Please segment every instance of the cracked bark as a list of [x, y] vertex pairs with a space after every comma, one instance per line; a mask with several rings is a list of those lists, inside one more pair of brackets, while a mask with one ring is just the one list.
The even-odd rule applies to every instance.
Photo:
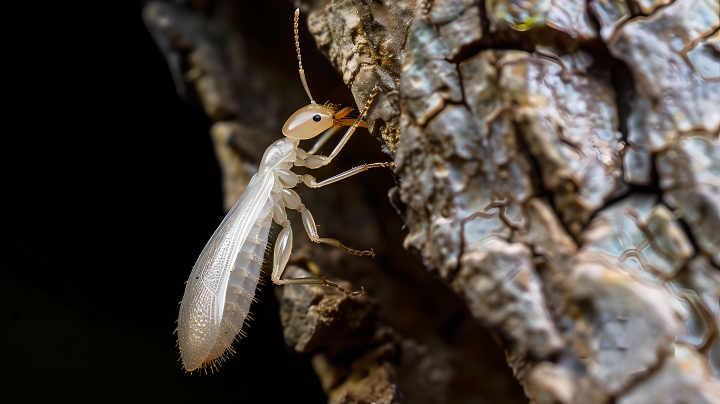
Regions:
[[[308, 79], [311, 89], [335, 95], [348, 88], [356, 105], [362, 105], [376, 84], [384, 89], [367, 116], [369, 130], [396, 161], [400, 187], [389, 190], [391, 208], [377, 182], [358, 177], [302, 196], [327, 234], [362, 244], [373, 239], [379, 259], [374, 262], [349, 257], [297, 237], [292, 271], [315, 265], [334, 278], [365, 286], [370, 295], [351, 298], [316, 286], [291, 286], [279, 290], [286, 343], [296, 351], [312, 355], [312, 364], [331, 403], [387, 402], [522, 402], [517, 386], [534, 403], [716, 402], [720, 394], [720, 167], [720, 38], [717, 0], [600, 1], [546, 0], [322, 1], [299, 2], [308, 22], [302, 61], [310, 60], [309, 36], [340, 75], [328, 80], [328, 70]], [[231, 1], [148, 4], [145, 20], [174, 70], [179, 94], [202, 105], [216, 123], [211, 132], [223, 171], [228, 205], [240, 195], [265, 146], [279, 136], [279, 126], [294, 109], [306, 104], [294, 70], [263, 65], [243, 52], [244, 36], [232, 16], [244, 7]], [[431, 278], [395, 247], [402, 240], [401, 223], [408, 229], [403, 243], [436, 279]], [[371, 145], [353, 150], [361, 160], [378, 158]]]
[[[709, 402], [718, 398], [718, 302], [703, 305], [699, 290], [676, 285], [685, 276], [717, 276], [717, 247], [718, 193], [718, 139], [720, 88], [709, 68], [709, 61], [694, 63], [686, 54], [707, 54], [719, 25], [717, 0], [636, 4], [649, 17], [633, 17], [626, 2], [591, 2], [590, 8], [598, 17], [602, 33], [594, 32], [585, 7], [568, 2], [520, 2], [484, 2], [493, 46], [477, 42], [467, 56], [452, 60], [446, 56], [456, 38], [447, 38], [434, 10], [455, 7], [461, 2], [435, 1], [413, 21], [407, 42], [405, 67], [401, 80], [401, 138], [396, 158], [409, 230], [405, 245], [423, 257], [424, 263], [465, 300], [477, 321], [501, 334], [509, 363], [532, 402], [671, 402], [662, 392], [682, 390], [680, 401]], [[628, 120], [628, 135], [619, 132], [618, 93], [610, 72], [623, 61], [633, 74], [636, 94]], [[551, 32], [563, 40], [550, 45], [540, 33]], [[716, 296], [719, 284], [707, 281]], [[673, 377], [683, 381], [670, 387]], [[558, 9], [567, 17], [560, 23]]]

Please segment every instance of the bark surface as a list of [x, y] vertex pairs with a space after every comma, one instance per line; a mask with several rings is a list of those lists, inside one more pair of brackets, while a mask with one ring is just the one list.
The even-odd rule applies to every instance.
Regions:
[[[363, 104], [376, 84], [384, 89], [367, 115], [368, 129], [397, 164], [398, 185], [378, 194], [378, 183], [391, 184], [386, 173], [368, 173], [301, 196], [326, 235], [360, 247], [372, 241], [379, 258], [374, 262], [311, 243], [297, 225], [291, 273], [316, 270], [367, 288], [368, 296], [349, 297], [318, 286], [287, 286], [278, 291], [286, 343], [299, 353], [308, 353], [330, 403], [450, 402], [619, 403], [720, 402], [720, 199], [720, 5], [718, 0], [547, 0], [319, 1], [299, 2], [310, 32], [300, 31], [304, 63], [313, 95], [330, 94], [353, 106]], [[214, 121], [212, 136], [223, 172], [228, 207], [240, 196], [266, 146], [280, 137], [280, 126], [294, 110], [307, 103], [297, 77], [289, 38], [282, 65], [256, 49], [280, 49], [272, 38], [257, 39], [242, 30], [243, 3], [228, 1], [189, 1], [183, 4], [152, 2], [145, 9], [146, 22], [174, 72], [178, 91], [186, 100], [200, 104]], [[370, 144], [341, 155], [340, 166], [384, 158]], [[310, 36], [338, 74], [312, 57]], [[289, 35], [291, 17], [269, 13]], [[400, 243], [422, 261], [420, 266], [400, 248]], [[353, 101], [341, 94], [349, 88]]]

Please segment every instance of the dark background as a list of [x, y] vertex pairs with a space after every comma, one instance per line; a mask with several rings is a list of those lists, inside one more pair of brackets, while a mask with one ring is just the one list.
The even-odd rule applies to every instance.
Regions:
[[[263, 288], [252, 327], [239, 352], [214, 375], [186, 374], [181, 368], [174, 329], [185, 280], [205, 243], [223, 217], [220, 173], [208, 132], [211, 123], [200, 108], [186, 104], [177, 97], [168, 67], [141, 20], [141, 1], [107, 2], [46, 2], [16, 2], [5, 6], [2, 14], [4, 82], [10, 87], [3, 92], [3, 259], [0, 264], [2, 313], [2, 373], [0, 377], [2, 402], [156, 402], [227, 399], [248, 402], [326, 402], [308, 357], [294, 354], [283, 343], [277, 303], [270, 286]], [[281, 2], [277, 14], [292, 15], [293, 9], [289, 2]]]

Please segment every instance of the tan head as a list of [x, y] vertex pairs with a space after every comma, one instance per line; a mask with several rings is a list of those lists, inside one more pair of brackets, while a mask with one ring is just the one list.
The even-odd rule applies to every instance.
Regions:
[[[334, 106], [318, 105], [313, 99], [306, 81], [302, 65], [299, 44], [298, 28], [299, 10], [298, 8], [295, 13], [294, 22], [294, 28], [296, 51], [299, 64], [299, 72], [302, 84], [311, 102], [312, 103], [298, 110], [292, 115], [288, 119], [284, 125], [282, 131], [284, 135], [290, 138], [302, 140], [315, 137], [331, 127], [346, 126], [352, 126], [356, 119], [344, 117], [354, 109], [349, 107], [338, 111], [339, 106]], [[366, 127], [366, 123], [363, 121], [357, 126]]]

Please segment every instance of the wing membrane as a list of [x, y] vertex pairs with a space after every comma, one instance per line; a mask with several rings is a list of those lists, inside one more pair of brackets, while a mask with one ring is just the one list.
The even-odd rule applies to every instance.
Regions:
[[194, 370], [202, 365], [215, 342], [221, 320], [229, 274], [240, 248], [247, 237], [259, 213], [270, 194], [273, 183], [273, 175], [259, 176], [255, 175], [239, 199], [226, 216], [206, 245], [192, 270], [181, 305], [178, 326], [178, 339], [181, 351], [182, 360], [186, 370]]

